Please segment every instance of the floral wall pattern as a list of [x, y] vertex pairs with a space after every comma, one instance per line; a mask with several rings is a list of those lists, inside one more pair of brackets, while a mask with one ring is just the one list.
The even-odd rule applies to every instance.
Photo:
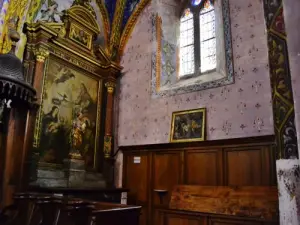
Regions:
[[274, 134], [272, 111], [271, 93], [269, 76], [267, 38], [265, 31], [263, 4], [259, 1], [243, 0], [229, 0], [231, 20], [231, 26], [235, 83], [227, 86], [190, 93], [155, 99], [151, 99], [151, 69], [152, 33], [153, 27], [152, 18], [155, 13], [152, 5], [147, 6], [140, 17], [125, 49], [122, 63], [124, 74], [120, 81], [120, 91], [118, 95], [119, 113], [117, 128], [119, 146], [162, 143], [169, 142], [170, 125], [172, 112], [182, 110], [205, 107], [207, 108], [207, 123], [206, 127], [208, 140], [223, 139]]

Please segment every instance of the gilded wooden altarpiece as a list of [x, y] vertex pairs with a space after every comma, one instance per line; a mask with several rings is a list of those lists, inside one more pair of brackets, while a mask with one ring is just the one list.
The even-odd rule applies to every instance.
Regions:
[[[104, 50], [94, 42], [100, 32], [94, 13], [79, 3], [74, 5], [63, 13], [62, 18], [63, 23], [45, 23], [41, 22], [26, 24], [24, 30], [27, 36], [27, 44], [24, 59], [25, 78], [34, 85], [38, 93], [38, 106], [36, 112], [29, 115], [28, 141], [28, 151], [30, 151], [30, 142], [33, 143], [34, 154], [38, 159], [39, 165], [54, 167], [60, 167], [65, 159], [84, 160], [86, 169], [93, 170], [99, 168], [99, 158], [103, 149], [102, 143], [112, 139], [111, 125], [112, 111], [113, 92], [118, 74], [121, 69], [117, 64], [111, 61]], [[109, 156], [111, 149], [111, 143], [105, 143], [104, 155]]]

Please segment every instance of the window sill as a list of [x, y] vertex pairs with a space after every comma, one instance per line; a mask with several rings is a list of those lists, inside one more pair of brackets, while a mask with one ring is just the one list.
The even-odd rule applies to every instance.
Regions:
[[185, 93], [199, 91], [212, 88], [216, 88], [221, 86], [228, 85], [234, 83], [234, 80], [232, 76], [227, 76], [225, 72], [223, 73], [215, 70], [198, 76], [191, 76], [190, 78], [186, 77], [182, 79], [180, 79], [175, 83], [167, 85], [161, 87], [158, 92], [154, 93], [154, 97], [163, 97], [170, 96], [178, 94], [183, 94]]

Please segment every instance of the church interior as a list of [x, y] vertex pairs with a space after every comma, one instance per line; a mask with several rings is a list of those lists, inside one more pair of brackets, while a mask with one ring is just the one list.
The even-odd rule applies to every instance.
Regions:
[[300, 91], [296, 88], [300, 83], [300, 37], [299, 20], [300, 2], [294, 0], [34, 0], [0, 0], [0, 225], [238, 225], [300, 225]]

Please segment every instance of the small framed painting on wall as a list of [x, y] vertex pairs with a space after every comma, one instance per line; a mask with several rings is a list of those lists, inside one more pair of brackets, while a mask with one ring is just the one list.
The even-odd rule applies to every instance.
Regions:
[[173, 112], [172, 117], [171, 129], [170, 138], [170, 142], [183, 142], [204, 141], [205, 139], [205, 128], [206, 114], [206, 110], [205, 108], [201, 108], [199, 109], [195, 109], [183, 111]]

